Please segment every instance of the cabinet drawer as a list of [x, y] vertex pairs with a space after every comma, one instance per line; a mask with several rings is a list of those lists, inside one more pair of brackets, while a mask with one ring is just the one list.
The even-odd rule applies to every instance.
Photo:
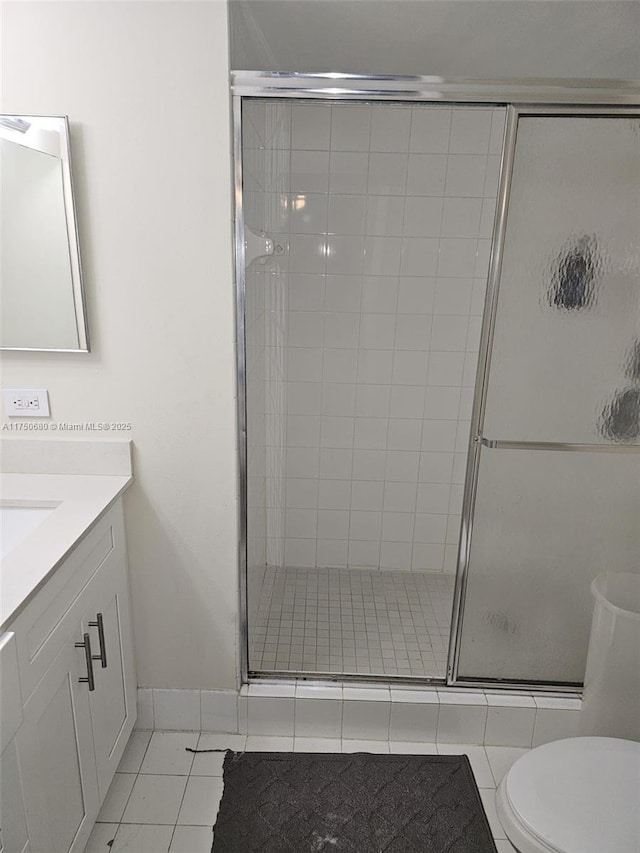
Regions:
[[65, 643], [76, 638], [79, 615], [83, 605], [82, 596], [87, 587], [99, 572], [117, 571], [120, 566], [125, 565], [125, 545], [121, 503], [117, 502], [80, 542], [33, 600], [17, 618], [10, 628], [16, 633], [18, 659], [23, 698], [26, 701]]

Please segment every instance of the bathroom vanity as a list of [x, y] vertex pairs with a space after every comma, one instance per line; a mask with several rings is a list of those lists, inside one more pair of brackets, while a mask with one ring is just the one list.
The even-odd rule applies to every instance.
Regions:
[[79, 853], [83, 850], [133, 727], [136, 713], [136, 693], [123, 514], [121, 495], [131, 482], [131, 475], [10, 473], [0, 475], [3, 509], [9, 504], [16, 517], [41, 509], [37, 522], [17, 522], [32, 529], [5, 554], [1, 564], [0, 697], [0, 745], [1, 757], [0, 850], [12, 853]]

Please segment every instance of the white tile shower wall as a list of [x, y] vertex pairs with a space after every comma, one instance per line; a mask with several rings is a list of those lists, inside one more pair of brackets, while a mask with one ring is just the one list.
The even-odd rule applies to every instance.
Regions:
[[264, 349], [255, 350], [265, 360], [265, 482], [267, 563], [277, 565], [454, 571], [470, 417], [504, 123], [504, 109], [430, 106], [290, 105], [253, 103], [245, 146], [245, 199], [248, 223], [276, 236], [284, 248], [283, 256], [262, 268], [273, 283], [266, 296]]

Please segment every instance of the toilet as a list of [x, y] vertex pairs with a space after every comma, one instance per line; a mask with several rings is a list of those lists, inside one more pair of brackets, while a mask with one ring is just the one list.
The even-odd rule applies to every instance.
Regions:
[[611, 737], [576, 737], [556, 741], [539, 746], [517, 760], [500, 783], [496, 797], [497, 812], [508, 839], [519, 853], [640, 853], [640, 743]]

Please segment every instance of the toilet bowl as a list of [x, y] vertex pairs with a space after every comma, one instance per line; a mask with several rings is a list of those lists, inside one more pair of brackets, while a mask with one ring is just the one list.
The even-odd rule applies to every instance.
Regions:
[[553, 742], [537, 747], [517, 760], [500, 783], [496, 797], [498, 815], [508, 838], [519, 853], [640, 853], [640, 743], [609, 737], [576, 737]]

